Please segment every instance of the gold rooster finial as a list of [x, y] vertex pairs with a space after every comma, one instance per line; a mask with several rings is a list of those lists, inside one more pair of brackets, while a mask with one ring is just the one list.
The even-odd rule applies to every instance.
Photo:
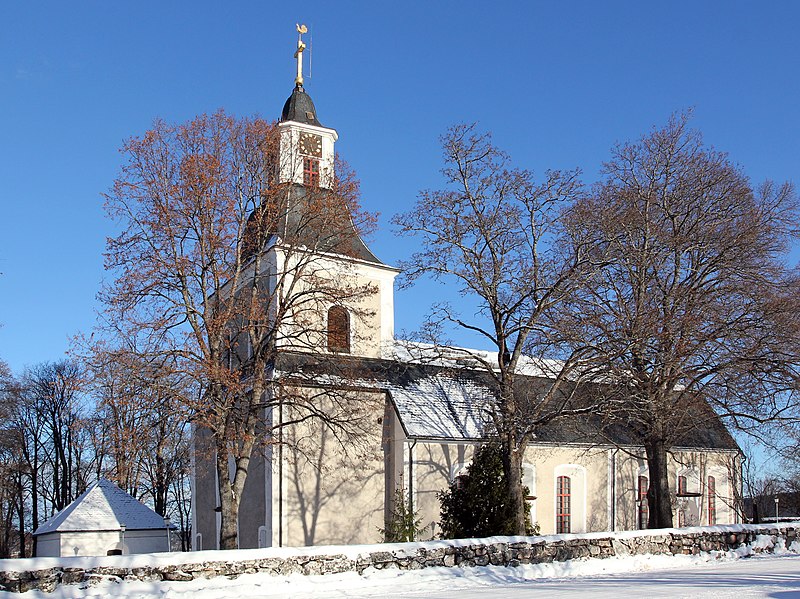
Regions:
[[294, 56], [297, 60], [297, 74], [295, 82], [297, 86], [303, 86], [302, 63], [302, 54], [306, 47], [305, 43], [302, 40], [302, 35], [308, 32], [306, 25], [297, 23], [296, 28], [299, 35], [297, 49]]

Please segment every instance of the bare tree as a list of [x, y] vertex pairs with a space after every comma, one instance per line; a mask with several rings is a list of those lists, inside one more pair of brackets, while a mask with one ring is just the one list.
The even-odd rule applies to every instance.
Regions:
[[293, 404], [299, 419], [323, 418], [334, 427], [345, 421], [320, 410], [310, 393], [287, 393], [272, 377], [277, 352], [287, 349], [320, 349], [326, 328], [325, 310], [346, 300], [354, 304], [374, 291], [370, 286], [348, 281], [345, 263], [334, 269], [320, 255], [347, 254], [357, 230], [371, 225], [373, 218], [358, 208], [358, 184], [343, 164], [337, 164], [335, 176], [308, 186], [280, 182], [279, 128], [261, 119], [236, 119], [220, 111], [176, 126], [159, 121], [142, 137], [129, 140], [124, 147], [126, 162], [107, 199], [108, 213], [119, 221], [124, 231], [108, 243], [107, 266], [116, 276], [104, 293], [108, 319], [122, 330], [134, 330], [136, 335], [159, 335], [176, 371], [196, 382], [202, 393], [186, 399], [197, 429], [208, 433], [218, 475], [221, 516], [220, 548], [236, 548], [238, 511], [251, 457], [260, 443], [278, 443], [282, 440], [267, 417], [272, 407]]
[[21, 396], [19, 386], [5, 362], [0, 361], [0, 557], [11, 557], [15, 532], [18, 536], [19, 556], [26, 557], [26, 523], [25, 510], [29, 497], [28, 472], [22, 449], [24, 445], [23, 430], [18, 419]]
[[19, 422], [22, 427], [25, 443], [24, 452], [28, 464], [33, 494], [34, 526], [38, 526], [39, 510], [47, 516], [64, 508], [86, 489], [90, 469], [91, 453], [87, 398], [82, 390], [85, 379], [82, 368], [76, 362], [65, 360], [60, 362], [40, 364], [26, 370], [20, 380], [23, 397], [20, 405]]
[[562, 319], [579, 337], [597, 339], [606, 382], [605, 393], [616, 401], [610, 422], [624, 424], [645, 448], [649, 471], [649, 527], [672, 526], [667, 453], [691, 431], [705, 428], [717, 415], [692, 408], [699, 402], [708, 402], [733, 425], [755, 432], [765, 422], [797, 417], [799, 309], [798, 277], [784, 266], [783, 257], [797, 228], [797, 208], [793, 186], [767, 183], [754, 190], [745, 174], [723, 154], [703, 145], [700, 134], [688, 128], [686, 115], [681, 115], [636, 142], [617, 145], [604, 169], [605, 179], [572, 209], [569, 228], [577, 247], [584, 247], [588, 239], [596, 240], [595, 257], [607, 266], [594, 274]]
[[[489, 412], [502, 452], [505, 481], [513, 510], [513, 529], [506, 534], [525, 534], [525, 499], [521, 482], [523, 455], [537, 428], [568, 412], [575, 413], [570, 401], [574, 379], [578, 372], [588, 372], [581, 359], [588, 354], [586, 346], [564, 353], [552, 327], [550, 314], [564, 302], [588, 265], [584, 248], [563, 246], [560, 213], [580, 196], [582, 188], [576, 172], [548, 171], [542, 182], [536, 182], [531, 172], [511, 167], [509, 157], [493, 145], [489, 135], [478, 133], [474, 125], [461, 125], [450, 128], [441, 139], [444, 155], [445, 189], [423, 191], [414, 209], [393, 219], [402, 234], [419, 237], [423, 248], [403, 264], [407, 284], [424, 275], [458, 286], [468, 305], [477, 302], [477, 315], [463, 314], [450, 305], [438, 305], [426, 322], [426, 331], [437, 333], [450, 324], [479, 335], [497, 352], [488, 358], [475, 352], [469, 355], [494, 381], [496, 399]], [[527, 353], [561, 359], [536, 361], [540, 374], [552, 379], [552, 385], [519, 385]], [[441, 336], [434, 334], [431, 340], [441, 342]]]
[[[83, 339], [90, 384], [96, 396], [94, 438], [97, 477], [107, 476], [134, 497], [151, 500], [154, 510], [162, 516], [168, 516], [168, 498], [177, 479], [184, 479], [189, 466], [188, 445], [189, 427], [188, 398], [196, 395], [195, 387], [177, 371], [166, 348], [146, 344], [147, 340], [131, 338], [118, 329], [114, 335], [93, 336], [88, 344]], [[107, 344], [110, 338], [115, 345]]]

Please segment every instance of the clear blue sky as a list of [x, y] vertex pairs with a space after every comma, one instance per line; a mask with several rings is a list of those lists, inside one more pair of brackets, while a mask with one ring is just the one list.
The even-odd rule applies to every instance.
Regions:
[[[105, 239], [114, 230], [103, 214], [101, 193], [108, 189], [120, 165], [119, 147], [124, 138], [144, 132], [156, 117], [178, 122], [223, 106], [228, 112], [276, 118], [293, 85], [294, 23], [307, 22], [313, 33], [313, 77], [306, 82], [322, 123], [339, 131], [338, 149], [360, 174], [365, 207], [381, 213], [380, 226], [369, 245], [382, 260], [394, 264], [414, 249], [393, 234], [390, 215], [410, 207], [420, 189], [439, 185], [440, 154], [436, 138], [450, 123], [477, 120], [520, 165], [533, 169], [581, 167], [591, 182], [614, 142], [637, 137], [678, 110], [694, 107], [694, 124], [715, 147], [728, 152], [756, 182], [766, 178], [800, 181], [800, 48], [800, 2], [537, 2], [270, 2], [260, 1], [126, 2], [6, 2], [0, 3], [0, 356], [15, 369], [64, 356], [69, 336], [92, 328]], [[432, 298], [444, 296], [445, 289], [431, 284], [397, 294], [396, 329], [416, 329]]]

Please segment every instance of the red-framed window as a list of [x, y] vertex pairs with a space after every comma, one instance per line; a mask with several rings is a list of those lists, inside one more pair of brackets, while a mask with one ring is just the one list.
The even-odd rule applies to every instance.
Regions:
[[677, 495], [685, 495], [687, 492], [687, 480], [686, 476], [679, 476], [677, 482]]
[[571, 481], [569, 476], [559, 476], [557, 479], [557, 502], [556, 525], [556, 534], [569, 533], [571, 530]]
[[715, 477], [711, 476], [708, 476], [707, 486], [708, 504], [708, 525], [716, 525], [716, 484]]
[[304, 185], [311, 187], [318, 187], [319, 183], [320, 171], [319, 160], [314, 158], [305, 157], [303, 160], [303, 179]]
[[649, 482], [646, 476], [638, 476], [637, 505], [638, 529], [647, 529], [649, 520], [649, 508], [647, 496], [649, 486]]
[[327, 340], [328, 350], [333, 352], [350, 353], [350, 319], [348, 311], [344, 307], [338, 306], [333, 306], [328, 311], [328, 321]]

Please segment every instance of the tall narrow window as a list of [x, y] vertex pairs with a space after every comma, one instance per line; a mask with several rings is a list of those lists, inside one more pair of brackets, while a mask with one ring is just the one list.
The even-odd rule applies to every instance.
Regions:
[[682, 475], [678, 477], [677, 483], [677, 495], [687, 495], [687, 477]]
[[637, 494], [638, 498], [638, 504], [637, 508], [638, 518], [638, 528], [643, 530], [648, 528], [649, 516], [649, 508], [647, 496], [649, 484], [647, 476], [638, 476], [638, 490]]
[[708, 525], [716, 525], [716, 500], [715, 477], [709, 475], [707, 484], [708, 504]]
[[305, 157], [303, 160], [304, 171], [303, 169], [303, 184], [310, 187], [319, 187], [319, 178], [320, 168], [318, 159]]
[[332, 306], [328, 312], [328, 319], [327, 340], [328, 350], [333, 352], [350, 353], [350, 320], [348, 311], [344, 308], [340, 306]]
[[557, 479], [557, 501], [556, 524], [556, 534], [569, 533], [571, 530], [571, 490], [570, 477], [566, 476], [559, 476]]

